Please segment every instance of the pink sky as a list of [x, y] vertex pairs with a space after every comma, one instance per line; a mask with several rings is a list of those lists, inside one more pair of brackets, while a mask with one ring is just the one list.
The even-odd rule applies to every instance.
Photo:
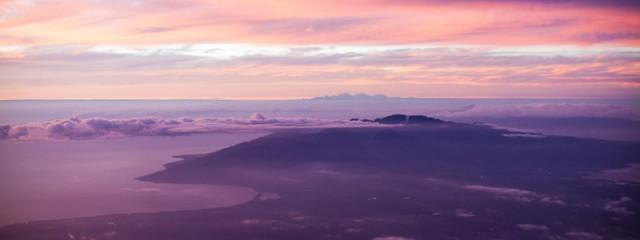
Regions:
[[408, 97], [574, 98], [640, 98], [640, 6], [629, 0], [600, 1], [596, 0], [574, 1], [569, 0], [545, 1], [510, 0], [492, 1], [421, 1], [417, 0], [337, 1], [293, 1], [117, 0], [40, 1], [36, 0], [0, 0], [0, 99], [112, 99], [133, 98], [278, 99], [301, 98], [345, 92], [357, 92]]

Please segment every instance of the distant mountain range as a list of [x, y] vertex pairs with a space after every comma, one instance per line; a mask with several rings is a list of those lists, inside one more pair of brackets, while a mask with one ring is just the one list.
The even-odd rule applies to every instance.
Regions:
[[371, 95], [360, 93], [356, 94], [342, 93], [341, 94], [333, 95], [320, 96], [311, 98], [311, 100], [343, 100], [372, 99], [390, 99], [392, 98], [385, 95], [379, 94]]

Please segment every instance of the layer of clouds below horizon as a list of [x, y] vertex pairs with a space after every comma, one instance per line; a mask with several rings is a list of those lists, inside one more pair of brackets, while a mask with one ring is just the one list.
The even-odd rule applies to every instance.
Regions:
[[302, 118], [276, 118], [268, 119], [258, 113], [254, 113], [250, 118], [238, 119], [192, 118], [166, 119], [149, 117], [143, 118], [118, 119], [92, 118], [83, 119], [75, 117], [23, 124], [9, 125], [0, 125], [0, 140], [46, 141], [51, 140], [81, 140], [139, 136], [175, 136], [204, 133], [248, 131], [262, 131], [287, 128], [343, 127], [376, 126], [381, 125], [358, 122]]
[[311, 99], [269, 101], [187, 100], [140, 100], [122, 101], [116, 100], [76, 101], [72, 100], [60, 101], [0, 101], [0, 124], [18, 124], [77, 116], [81, 118], [140, 118], [144, 117], [175, 118], [187, 117], [192, 118], [245, 118], [253, 113], [258, 112], [271, 117], [288, 118], [297, 118], [301, 117], [323, 119], [375, 118], [397, 113], [417, 115], [426, 115], [452, 121], [470, 118], [514, 118], [527, 117], [550, 118], [573, 118], [577, 117], [596, 118], [615, 118], [640, 121], [640, 102], [629, 100], [523, 99], [447, 99], [401, 98], [387, 97], [383, 95], [349, 94], [340, 94]]
[[570, 136], [591, 137], [614, 140], [640, 140], [640, 108], [634, 104], [620, 104], [603, 102], [532, 100], [525, 102], [521, 100], [478, 100], [474, 101], [443, 99], [408, 99], [379, 97], [369, 98], [365, 97], [360, 99], [340, 100], [330, 100], [254, 101], [82, 101], [0, 102], [0, 140], [47, 140], [90, 139], [135, 136], [171, 136], [201, 133], [249, 131], [267, 131], [279, 128], [311, 128], [368, 126], [378, 125], [349, 121], [350, 118], [372, 119], [398, 113], [414, 115], [425, 115], [455, 122], [485, 122], [496, 127], [518, 131]]

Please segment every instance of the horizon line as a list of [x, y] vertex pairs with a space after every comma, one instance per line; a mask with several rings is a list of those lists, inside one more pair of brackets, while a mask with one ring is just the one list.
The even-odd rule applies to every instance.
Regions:
[[63, 98], [41, 99], [0, 99], [0, 101], [284, 101], [307, 100], [340, 100], [373, 99], [379, 100], [383, 99], [387, 99], [391, 100], [396, 99], [426, 99], [485, 99], [508, 100], [640, 100], [640, 98], [587, 98], [565, 97], [486, 97], [480, 96], [458, 97], [399, 97], [382, 95], [384, 97], [377, 97], [375, 95], [368, 95], [365, 97], [341, 98], [332, 99], [332, 97], [337, 97], [340, 95], [329, 95], [309, 97], [273, 98]]

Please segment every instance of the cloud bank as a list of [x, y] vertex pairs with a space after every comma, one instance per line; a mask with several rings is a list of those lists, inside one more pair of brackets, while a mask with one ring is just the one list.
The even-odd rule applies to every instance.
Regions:
[[572, 103], [565, 102], [561, 103], [536, 103], [514, 104], [484, 104], [470, 105], [462, 108], [437, 114], [446, 117], [537, 117], [615, 117], [631, 119], [636, 119], [640, 118], [640, 110], [637, 106], [631, 105], [610, 104], [602, 103], [580, 102]]
[[201, 133], [222, 132], [244, 130], [253, 131], [292, 128], [339, 127], [373, 126], [378, 124], [373, 124], [336, 120], [329, 120], [302, 118], [267, 118], [258, 113], [254, 113], [250, 118], [246, 119], [187, 118], [171, 119], [151, 118], [153, 117], [122, 119], [92, 118], [83, 119], [76, 117], [39, 122], [11, 125], [0, 125], [0, 140], [78, 140], [136, 136], [175, 136]]

